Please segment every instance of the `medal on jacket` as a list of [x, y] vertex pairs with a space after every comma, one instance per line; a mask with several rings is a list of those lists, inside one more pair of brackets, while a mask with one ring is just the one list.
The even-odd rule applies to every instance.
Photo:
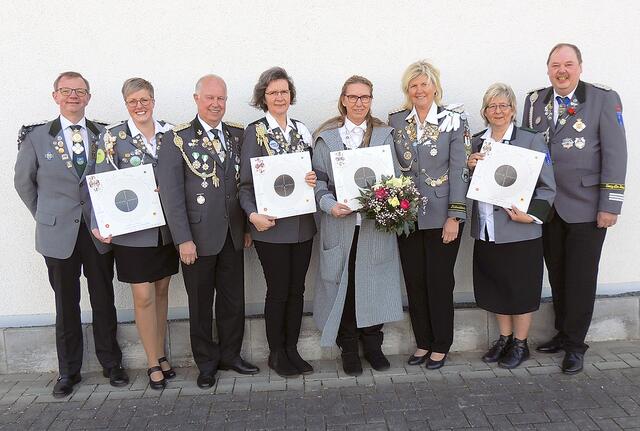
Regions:
[[80, 130], [74, 129], [72, 135], [72, 139], [73, 143], [80, 143], [83, 141], [82, 136], [79, 131]]
[[576, 131], [580, 133], [581, 132], [586, 128], [586, 126], [583, 122], [581, 118], [578, 118], [574, 124], [573, 127]]

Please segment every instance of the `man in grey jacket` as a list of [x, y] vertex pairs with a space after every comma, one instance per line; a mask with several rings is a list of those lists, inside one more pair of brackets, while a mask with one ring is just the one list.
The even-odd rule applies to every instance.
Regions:
[[129, 380], [121, 365], [122, 355], [116, 339], [117, 322], [112, 282], [113, 274], [113, 256], [108, 246], [97, 241], [90, 232], [91, 206], [85, 177], [94, 172], [97, 147], [103, 126], [85, 119], [85, 109], [91, 97], [88, 81], [76, 72], [63, 72], [54, 82], [53, 99], [59, 105], [60, 116], [52, 121], [23, 127], [18, 138], [18, 154], [15, 170], [14, 183], [16, 190], [36, 221], [36, 250], [44, 256], [50, 283], [55, 293], [56, 309], [56, 342], [60, 375], [53, 389], [54, 397], [63, 397], [70, 394], [74, 385], [81, 380], [80, 372], [82, 363], [83, 347], [80, 308], [80, 278], [81, 269], [87, 279], [93, 317], [93, 325], [96, 353], [105, 375], [113, 386], [125, 386]]
[[607, 229], [616, 223], [624, 198], [627, 152], [621, 100], [617, 93], [606, 86], [586, 83], [580, 80], [582, 69], [581, 51], [574, 45], [562, 43], [552, 48], [547, 61], [548, 75], [552, 86], [532, 91], [526, 98], [522, 123], [545, 134], [554, 168], [557, 192], [550, 220], [543, 225], [544, 256], [552, 289], [557, 333], [551, 341], [538, 346], [538, 352], [552, 353], [561, 350], [566, 351], [561, 370], [568, 374], [580, 372], [583, 367], [583, 357], [588, 347], [584, 342], [591, 321], [596, 291], [599, 260]]

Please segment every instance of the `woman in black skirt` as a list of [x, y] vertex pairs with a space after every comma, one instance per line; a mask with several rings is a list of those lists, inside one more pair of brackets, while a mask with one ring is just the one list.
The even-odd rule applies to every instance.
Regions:
[[[502, 368], [515, 368], [529, 357], [527, 338], [531, 322], [532, 312], [539, 308], [543, 273], [542, 223], [546, 220], [555, 196], [555, 183], [551, 163], [543, 135], [529, 129], [519, 128], [515, 125], [516, 111], [516, 100], [513, 90], [505, 84], [497, 83], [490, 86], [484, 95], [481, 114], [489, 128], [473, 136], [472, 144], [473, 152], [468, 159], [468, 167], [473, 171], [479, 161], [491, 156], [491, 149], [501, 145], [510, 145], [538, 151], [544, 160], [530, 204], [525, 212], [513, 205], [509, 208], [502, 208], [485, 202], [473, 201], [471, 235], [475, 240], [473, 258], [473, 279], [476, 302], [479, 307], [496, 314], [500, 336], [482, 358], [485, 362], [497, 362]], [[495, 176], [498, 182], [499, 173], [497, 169]]]
[[[100, 235], [98, 227], [93, 219], [93, 233], [102, 242], [112, 242], [118, 280], [131, 284], [134, 302], [136, 324], [148, 361], [149, 386], [154, 389], [162, 389], [167, 384], [165, 379], [174, 377], [175, 373], [165, 356], [164, 350], [168, 308], [168, 289], [171, 275], [178, 273], [178, 257], [167, 225], [112, 237], [104, 238]], [[130, 78], [123, 84], [122, 93], [130, 118], [108, 127], [96, 155], [96, 173], [139, 166], [143, 164], [151, 164], [155, 171], [158, 151], [162, 143], [162, 135], [173, 126], [162, 121], [153, 120], [154, 98], [154, 88], [149, 82], [141, 78]]]

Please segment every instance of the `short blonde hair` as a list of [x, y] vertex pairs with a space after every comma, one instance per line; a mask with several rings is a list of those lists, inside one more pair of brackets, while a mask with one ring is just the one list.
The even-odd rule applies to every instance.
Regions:
[[126, 99], [132, 93], [136, 92], [140, 90], [147, 90], [152, 98], [154, 98], [154, 88], [150, 82], [142, 78], [138, 78], [134, 77], [126, 80], [123, 84], [121, 91], [124, 99]]
[[512, 112], [512, 122], [515, 123], [517, 116], [517, 101], [513, 89], [509, 85], [502, 83], [494, 83], [487, 89], [484, 95], [480, 113], [484, 121], [485, 125], [490, 125], [485, 114], [486, 109], [493, 99], [497, 97], [502, 97], [506, 98], [511, 106]]
[[442, 100], [443, 92], [440, 81], [440, 73], [438, 69], [427, 61], [425, 60], [419, 60], [408, 66], [402, 77], [402, 89], [405, 96], [405, 100], [404, 109], [412, 109], [413, 104], [408, 93], [409, 83], [414, 79], [422, 75], [426, 76], [431, 83], [436, 87], [436, 91], [434, 99], [436, 105], [440, 106]]

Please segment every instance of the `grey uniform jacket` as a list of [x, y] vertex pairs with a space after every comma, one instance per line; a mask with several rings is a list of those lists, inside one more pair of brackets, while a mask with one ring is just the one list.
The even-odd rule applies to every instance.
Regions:
[[[241, 205], [248, 217], [252, 213], [257, 211], [250, 160], [252, 157], [269, 156], [267, 149], [257, 143], [256, 124], [261, 123], [267, 128], [268, 121], [264, 118], [249, 125], [245, 131], [241, 151], [240, 188], [239, 192]], [[276, 220], [275, 226], [261, 233], [249, 222], [251, 235], [254, 240], [275, 243], [298, 243], [312, 239], [316, 231], [315, 221], [312, 214], [305, 214]], [[311, 151], [311, 147], [307, 145], [299, 138], [304, 147], [303, 151]], [[294, 125], [301, 123], [296, 120], [292, 120]], [[275, 140], [273, 136], [268, 135], [270, 141]]]
[[[321, 209], [319, 217], [319, 265], [314, 294], [313, 315], [318, 328], [322, 330], [321, 346], [334, 346], [341, 319], [347, 290], [348, 276], [348, 260], [356, 223], [356, 213], [343, 218], [337, 218], [331, 215], [331, 209], [336, 203], [333, 172], [331, 167], [330, 152], [345, 150], [338, 129], [331, 129], [322, 132], [316, 140], [313, 157], [313, 167], [317, 174], [316, 199]], [[403, 319], [401, 296], [401, 272], [396, 235], [376, 230], [374, 221], [363, 217], [359, 233], [355, 266], [355, 310], [357, 327], [365, 327]], [[383, 145], [393, 146], [392, 129], [385, 127], [375, 127], [372, 132], [370, 146]], [[398, 172], [397, 162], [394, 156], [394, 164]]]
[[622, 106], [619, 96], [615, 91], [580, 81], [574, 93], [572, 103], [572, 111], [560, 117], [557, 126], [553, 124], [553, 88], [549, 87], [531, 92], [526, 97], [522, 124], [544, 133], [547, 137], [557, 185], [557, 193], [554, 205], [555, 210], [563, 220], [569, 223], [591, 222], [596, 220], [597, 212], [602, 211], [616, 214], [620, 213], [624, 195], [627, 155], [626, 139], [622, 116]]
[[[238, 191], [240, 144], [242, 129], [223, 122], [223, 130], [228, 150], [224, 163], [220, 159], [215, 151], [202, 145], [207, 134], [196, 117], [192, 122], [177, 126], [163, 136], [163, 142], [158, 155], [157, 177], [164, 210], [174, 243], [178, 245], [191, 240], [196, 244], [198, 256], [216, 255], [222, 250], [229, 230], [236, 250], [241, 250], [243, 246], [243, 235], [245, 227], [245, 217], [238, 200]], [[206, 180], [207, 188], [202, 187], [203, 178], [193, 172], [184, 159], [193, 164], [196, 160], [194, 153], [198, 153], [198, 163], [202, 162], [202, 155], [208, 155], [208, 169], [204, 172], [202, 165], [196, 172], [213, 173], [214, 166], [219, 183], [218, 188], [212, 182], [212, 177]]]
[[[90, 141], [87, 165], [83, 174], [79, 177], [67, 149], [66, 143], [62, 146], [63, 152], [59, 153], [56, 146], [58, 139], [65, 140], [59, 117], [55, 120], [33, 127], [23, 127], [20, 133], [18, 154], [15, 168], [14, 185], [18, 194], [36, 220], [35, 246], [38, 252], [47, 257], [65, 259], [71, 256], [75, 247], [81, 220], [85, 221], [86, 228], [90, 230], [91, 222], [91, 204], [85, 177], [94, 172], [96, 155], [100, 134], [104, 129], [102, 125], [86, 120], [87, 132]], [[105, 253], [110, 250], [109, 246], [101, 243], [90, 234], [99, 253]]]
[[[448, 216], [466, 220], [466, 195], [468, 187], [468, 171], [466, 166], [467, 152], [464, 143], [464, 128], [462, 124], [457, 130], [448, 132], [440, 132], [436, 142], [437, 156], [430, 155], [430, 146], [416, 145], [416, 126], [413, 121], [405, 119], [411, 111], [405, 110], [389, 114], [389, 125], [394, 128], [394, 141], [396, 153], [403, 174], [412, 178], [422, 196], [428, 199], [426, 206], [418, 211], [418, 229], [435, 229], [442, 228]], [[433, 179], [443, 178], [444, 174], [448, 177], [439, 185], [433, 186], [426, 184]], [[437, 112], [441, 112], [443, 108], [439, 107]]]
[[[124, 122], [108, 128], [108, 133], [117, 140], [113, 148], [114, 153], [113, 158], [115, 164], [120, 169], [132, 167], [131, 160], [132, 157], [137, 157], [141, 160], [141, 164], [146, 164], [151, 165], [157, 178], [157, 158], [148, 152], [144, 143], [138, 136], [134, 138], [126, 120]], [[162, 239], [161, 245], [166, 245], [172, 242], [169, 229], [167, 225], [156, 228], [152, 228], [113, 237], [112, 243], [119, 245], [133, 247], [154, 247], [158, 245], [159, 231]], [[96, 161], [95, 173], [99, 173], [111, 171], [115, 169], [107, 159], [103, 157], [99, 157]], [[162, 144], [162, 133], [158, 133], [156, 137], [156, 153], [157, 155]], [[104, 138], [100, 140], [99, 149], [106, 153]], [[95, 217], [92, 218], [92, 227], [97, 227], [95, 223]], [[163, 121], [159, 122], [164, 125]]]
[[[496, 243], [506, 243], [529, 240], [539, 238], [542, 234], [542, 225], [534, 223], [527, 224], [512, 221], [505, 210], [497, 206], [493, 206], [494, 236]], [[552, 166], [548, 158], [545, 158], [527, 213], [536, 217], [541, 221], [546, 221], [553, 203], [556, 188]], [[542, 134], [520, 128], [514, 127], [508, 144], [541, 152], [547, 155], [547, 148]], [[480, 239], [480, 224], [477, 201], [472, 201], [471, 236], [476, 239]], [[484, 141], [481, 137], [485, 131], [475, 134], [472, 141], [473, 152], [479, 151]]]

